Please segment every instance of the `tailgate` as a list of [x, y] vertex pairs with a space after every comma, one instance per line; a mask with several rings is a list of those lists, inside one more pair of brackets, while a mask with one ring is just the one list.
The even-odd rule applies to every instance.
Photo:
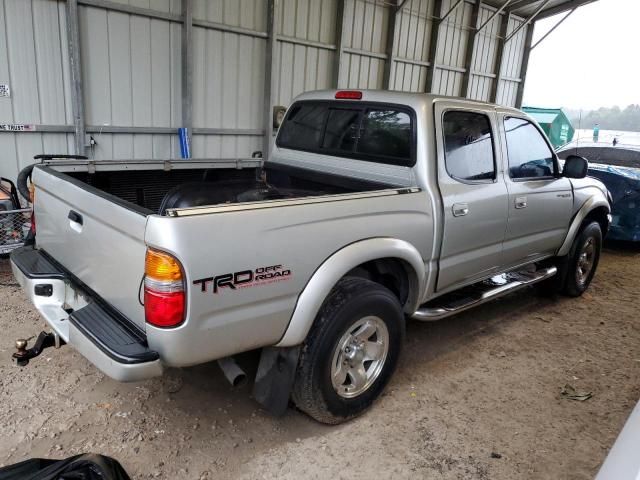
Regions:
[[35, 214], [36, 222], [36, 245], [45, 251], [78, 279], [141, 328], [145, 328], [144, 309], [139, 300], [140, 289], [144, 271], [145, 250], [144, 235], [146, 220], [146, 212], [138, 207], [113, 197], [77, 180], [54, 171], [49, 167], [37, 166], [33, 172], [33, 180], [36, 186]]

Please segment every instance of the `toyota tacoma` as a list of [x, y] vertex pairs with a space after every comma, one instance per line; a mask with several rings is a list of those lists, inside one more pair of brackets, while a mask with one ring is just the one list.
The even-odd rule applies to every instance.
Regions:
[[530, 117], [516, 109], [462, 99], [386, 91], [334, 90], [302, 93], [288, 109], [269, 157], [253, 163], [237, 162], [222, 168], [219, 160], [95, 161], [45, 158], [29, 172], [34, 187], [33, 243], [11, 253], [13, 273], [49, 326], [30, 349], [25, 341], [17, 342], [16, 360], [23, 365], [47, 347], [69, 344], [107, 375], [120, 381], [137, 381], [161, 375], [166, 367], [186, 367], [217, 360], [229, 378], [237, 379], [242, 371], [232, 357], [251, 350], [261, 350], [253, 396], [271, 412], [283, 413], [290, 402], [320, 422], [336, 424], [362, 413], [382, 393], [399, 361], [407, 320], [436, 321], [539, 282], [549, 291], [579, 297], [592, 281], [610, 220], [610, 197], [602, 183], [587, 176], [587, 160], [571, 155], [562, 166], [543, 132]]

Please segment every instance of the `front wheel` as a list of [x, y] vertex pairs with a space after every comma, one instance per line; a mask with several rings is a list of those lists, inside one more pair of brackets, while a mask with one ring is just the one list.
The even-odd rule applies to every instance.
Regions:
[[341, 423], [365, 411], [381, 393], [388, 382], [397, 364], [404, 335], [404, 318], [401, 306], [395, 295], [382, 285], [362, 278], [346, 277], [339, 282], [326, 299], [303, 346], [295, 381], [292, 398], [298, 408], [322, 423], [335, 424]]
[[566, 266], [567, 270], [562, 291], [565, 295], [576, 297], [582, 295], [589, 286], [595, 274], [599, 261], [602, 245], [602, 231], [600, 225], [595, 221], [586, 225], [577, 236], [571, 249]]

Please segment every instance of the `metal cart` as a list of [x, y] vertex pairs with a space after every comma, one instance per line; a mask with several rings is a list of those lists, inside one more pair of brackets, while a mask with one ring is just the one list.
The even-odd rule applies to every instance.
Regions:
[[14, 183], [8, 179], [0, 177], [0, 256], [7, 255], [13, 250], [23, 245], [31, 227], [31, 208], [21, 208], [21, 203]]

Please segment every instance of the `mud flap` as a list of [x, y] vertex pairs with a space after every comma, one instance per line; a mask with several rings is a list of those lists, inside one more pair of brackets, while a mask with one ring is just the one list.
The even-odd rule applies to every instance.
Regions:
[[292, 387], [295, 377], [301, 346], [282, 348], [269, 347], [263, 349], [261, 355], [253, 389], [253, 396], [270, 414], [280, 416], [286, 412]]

